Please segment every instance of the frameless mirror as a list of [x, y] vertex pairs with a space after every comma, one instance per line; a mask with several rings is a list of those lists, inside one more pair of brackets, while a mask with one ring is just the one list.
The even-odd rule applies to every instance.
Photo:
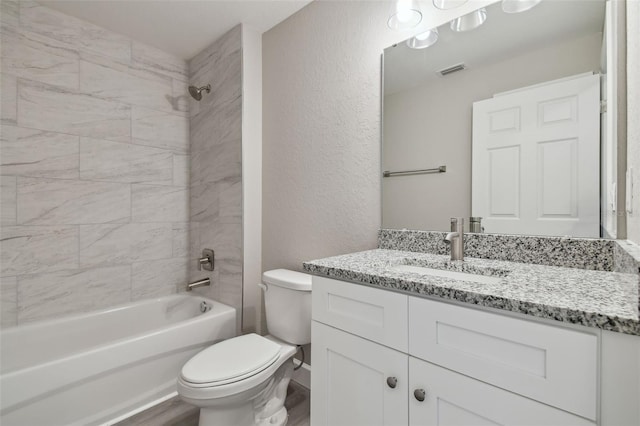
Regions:
[[383, 227], [429, 230], [448, 230], [450, 217], [482, 217], [483, 232], [538, 235], [566, 235], [578, 237], [616, 237], [615, 188], [617, 162], [614, 114], [601, 107], [601, 101], [615, 97], [611, 58], [607, 51], [607, 9], [605, 0], [562, 1], [544, 0], [534, 8], [523, 13], [506, 14], [498, 2], [486, 8], [484, 24], [468, 31], [453, 31], [462, 27], [460, 22], [447, 23], [438, 28], [436, 42], [421, 50], [415, 41], [392, 46], [384, 50], [382, 178], [382, 207]]

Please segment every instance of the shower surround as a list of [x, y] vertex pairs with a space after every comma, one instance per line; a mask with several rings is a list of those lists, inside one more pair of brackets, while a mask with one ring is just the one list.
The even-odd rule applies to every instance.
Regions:
[[2, 33], [1, 70], [2, 123], [0, 148], [1, 216], [1, 318], [3, 327], [74, 313], [90, 311], [131, 301], [174, 293], [188, 280], [189, 160], [188, 66], [185, 61], [84, 21], [63, 14], [33, 2], [1, 0]]
[[237, 324], [240, 331], [243, 299], [242, 245], [243, 241], [242, 185], [242, 29], [239, 24], [189, 61], [190, 84], [199, 87], [211, 85], [211, 93], [203, 92], [200, 102], [190, 98], [190, 127], [191, 157], [190, 188], [190, 259], [200, 258], [204, 247], [215, 250], [215, 271], [198, 271], [195, 260], [189, 266], [189, 277], [191, 281], [206, 277], [211, 278], [212, 286], [194, 291], [232, 306], [238, 311]]

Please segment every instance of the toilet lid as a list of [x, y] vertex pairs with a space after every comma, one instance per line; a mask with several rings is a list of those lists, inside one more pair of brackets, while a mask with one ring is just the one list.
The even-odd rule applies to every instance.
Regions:
[[248, 334], [220, 342], [198, 353], [183, 366], [181, 374], [184, 380], [197, 384], [220, 382], [246, 375], [252, 372], [257, 372], [271, 364], [278, 358], [281, 347], [276, 343], [256, 334]]
[[310, 292], [312, 288], [312, 282], [311, 275], [294, 271], [283, 269], [265, 271], [263, 274], [263, 280], [264, 284], [272, 285], [284, 288], [300, 291], [306, 291]]

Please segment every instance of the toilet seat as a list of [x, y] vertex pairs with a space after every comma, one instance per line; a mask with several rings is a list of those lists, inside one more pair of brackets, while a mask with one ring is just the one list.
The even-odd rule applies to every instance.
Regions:
[[211, 387], [220, 386], [242, 380], [257, 374], [270, 366], [279, 358], [281, 345], [256, 334], [248, 334], [220, 342], [202, 351], [188, 361], [183, 367], [181, 373], [181, 379], [192, 387]]
[[[264, 337], [256, 335], [259, 339], [265, 340], [276, 346], [278, 350], [274, 360], [268, 362], [252, 371], [247, 372], [241, 376], [211, 382], [201, 383], [195, 383], [188, 380], [189, 374], [185, 378], [184, 369], [195, 357], [188, 361], [178, 379], [177, 384], [178, 393], [185, 399], [190, 400], [194, 405], [196, 400], [207, 400], [229, 396], [246, 391], [269, 379], [280, 366], [288, 360], [290, 360], [297, 351], [296, 347], [268, 336]], [[241, 336], [220, 342], [204, 351], [203, 352], [223, 343], [238, 339], [246, 336]], [[256, 342], [258, 339], [250, 338]], [[206, 359], [203, 355], [202, 359]]]

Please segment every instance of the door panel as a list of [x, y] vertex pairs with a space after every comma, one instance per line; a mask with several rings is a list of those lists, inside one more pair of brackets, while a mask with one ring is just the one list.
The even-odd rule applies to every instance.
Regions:
[[512, 393], [426, 362], [410, 357], [409, 362], [411, 395], [415, 389], [425, 389], [425, 400], [419, 401], [413, 396], [409, 404], [409, 421], [411, 426], [433, 425], [442, 426], [495, 425], [533, 425], [537, 426], [550, 425], [556, 426], [567, 425], [585, 425], [594, 426], [595, 424], [583, 418]]
[[598, 344], [597, 335], [498, 315], [493, 313], [451, 305], [426, 299], [411, 297], [409, 301], [409, 354], [468, 376], [524, 396], [593, 420], [597, 418], [597, 394]]
[[493, 148], [489, 150], [490, 195], [490, 211], [492, 216], [503, 217], [518, 218], [520, 204], [519, 200], [520, 188], [520, 146], [510, 146], [508, 147]]
[[473, 110], [472, 197], [472, 215], [482, 217], [485, 232], [546, 235], [567, 235], [581, 237], [600, 237], [600, 201], [599, 122], [600, 78], [596, 75], [583, 75], [573, 78], [512, 92], [474, 103]]
[[562, 217], [578, 219], [578, 192], [577, 171], [578, 167], [577, 160], [577, 139], [571, 139], [557, 140], [545, 142], [538, 145], [538, 171], [537, 175], [538, 181], [538, 203], [540, 210], [540, 218], [558, 218]]
[[[314, 426], [345, 426], [408, 425], [408, 393], [407, 355], [317, 322], [312, 322], [312, 356], [313, 362], [311, 419]], [[395, 388], [390, 387], [386, 382], [389, 377], [396, 378]]]

